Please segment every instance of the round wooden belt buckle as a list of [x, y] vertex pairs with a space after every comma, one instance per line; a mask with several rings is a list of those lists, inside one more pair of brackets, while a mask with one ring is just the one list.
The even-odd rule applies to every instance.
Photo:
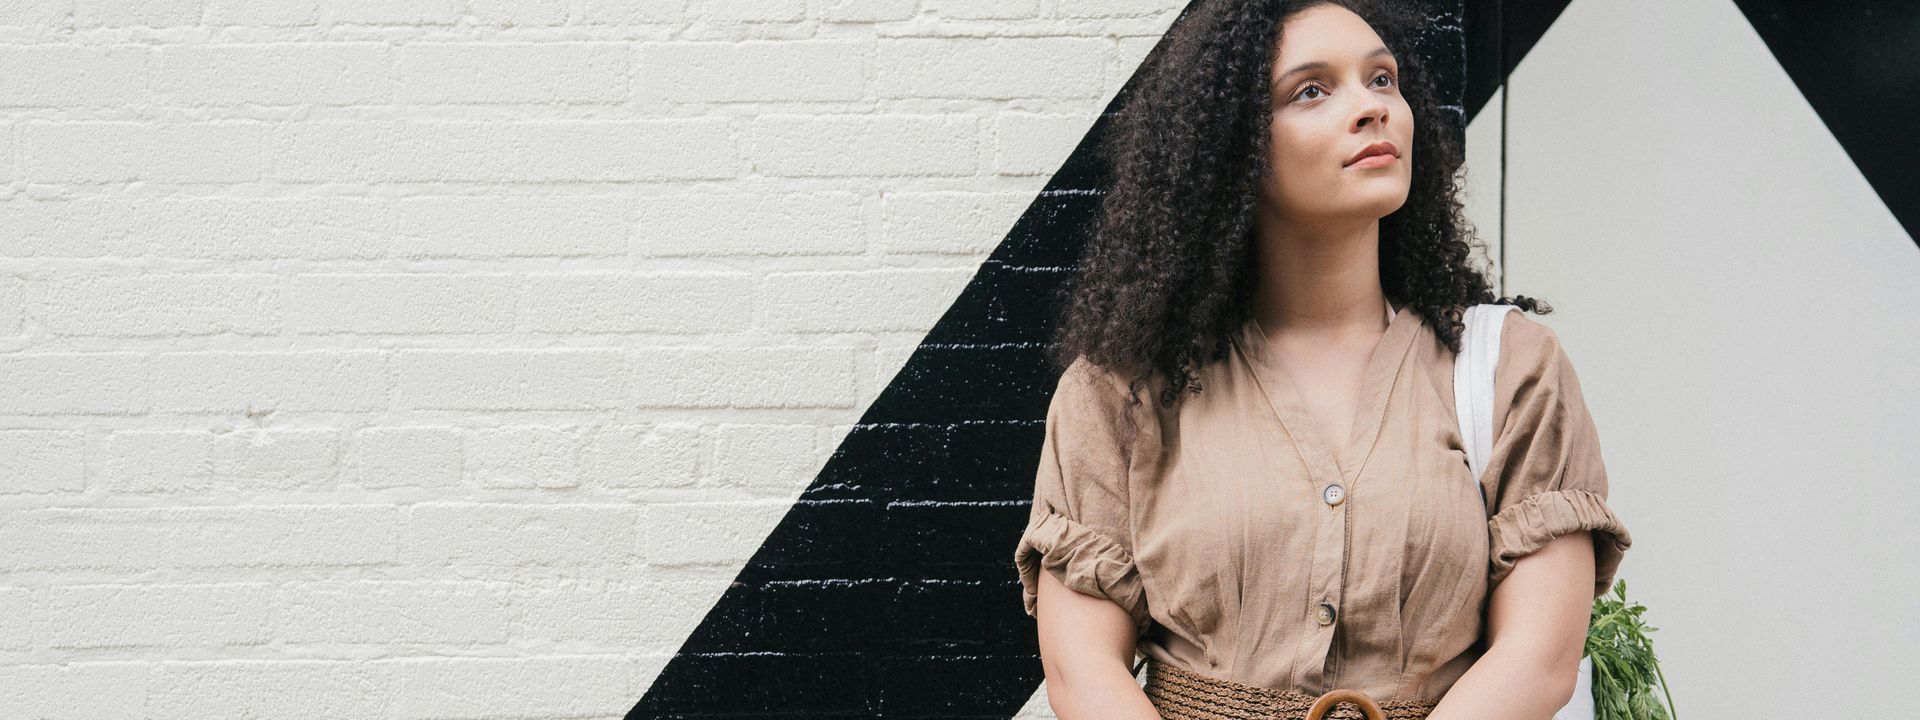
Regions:
[[1308, 711], [1305, 720], [1323, 720], [1338, 703], [1346, 702], [1358, 705], [1368, 720], [1384, 720], [1384, 713], [1375, 702], [1359, 691], [1350, 689], [1336, 689], [1319, 696]]

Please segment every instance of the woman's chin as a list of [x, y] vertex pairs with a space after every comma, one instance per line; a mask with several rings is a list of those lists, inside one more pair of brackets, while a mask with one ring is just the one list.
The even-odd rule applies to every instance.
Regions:
[[1378, 183], [1370, 187], [1356, 187], [1350, 196], [1352, 200], [1347, 206], [1348, 212], [1355, 215], [1378, 218], [1396, 211], [1405, 205], [1409, 196], [1408, 188], [1404, 184], [1393, 186], [1386, 183]]

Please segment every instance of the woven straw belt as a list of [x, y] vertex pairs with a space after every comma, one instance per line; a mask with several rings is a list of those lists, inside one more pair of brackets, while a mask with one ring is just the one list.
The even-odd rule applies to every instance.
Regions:
[[1400, 701], [1377, 703], [1356, 690], [1337, 689], [1317, 697], [1303, 693], [1266, 688], [1209, 676], [1149, 659], [1144, 691], [1163, 719], [1174, 720], [1426, 720], [1438, 702]]

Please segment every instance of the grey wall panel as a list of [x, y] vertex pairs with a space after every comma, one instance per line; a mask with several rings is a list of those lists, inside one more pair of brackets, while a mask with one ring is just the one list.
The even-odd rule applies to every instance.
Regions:
[[1613, 502], [1637, 541], [1622, 570], [1632, 596], [1647, 604], [1678, 711], [1691, 719], [1899, 713], [1920, 701], [1920, 686], [1905, 680], [1920, 633], [1920, 526], [1911, 521], [1920, 505], [1920, 306], [1920, 249], [1739, 8], [1726, 1], [1575, 0], [1509, 77], [1506, 123], [1505, 292], [1542, 296], [1557, 308], [1549, 317], [1574, 361], [1603, 439]]

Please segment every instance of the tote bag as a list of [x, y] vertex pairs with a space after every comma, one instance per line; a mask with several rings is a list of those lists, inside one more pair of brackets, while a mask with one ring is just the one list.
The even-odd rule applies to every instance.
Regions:
[[[1507, 311], [1518, 310], [1518, 306], [1488, 303], [1468, 307], [1463, 316], [1462, 352], [1456, 357], [1454, 379], [1456, 413], [1462, 433], [1470, 468], [1485, 508], [1485, 487], [1479, 482], [1492, 446], [1495, 371], [1499, 355], [1501, 332]], [[1592, 659], [1583, 655], [1579, 666], [1575, 690], [1569, 702], [1552, 716], [1552, 720], [1594, 720], [1594, 708], [1591, 685]]]

